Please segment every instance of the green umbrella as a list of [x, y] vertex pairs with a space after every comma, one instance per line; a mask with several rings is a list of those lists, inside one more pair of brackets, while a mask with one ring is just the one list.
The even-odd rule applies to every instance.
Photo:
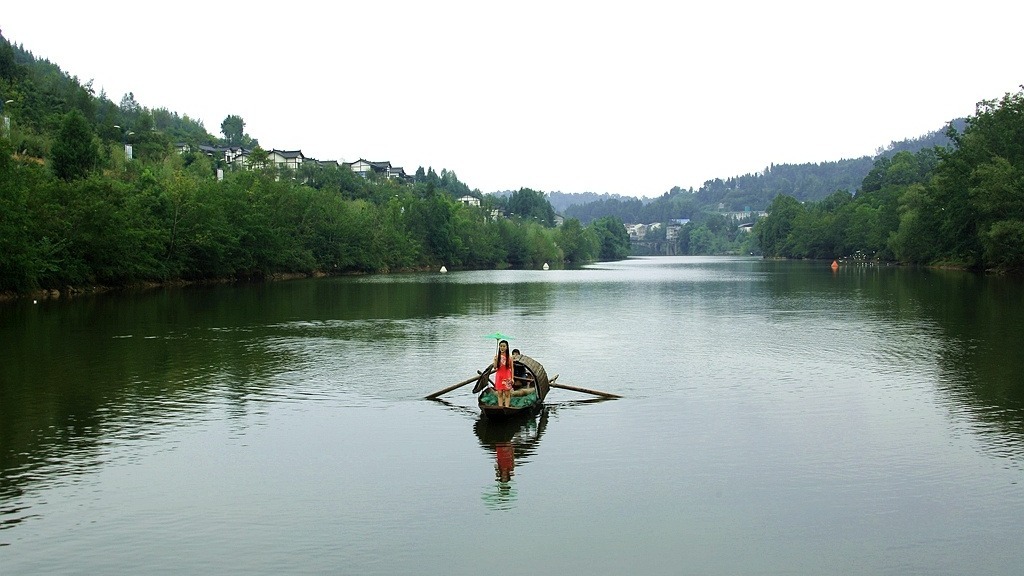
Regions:
[[491, 338], [496, 339], [496, 350], [498, 349], [501, 340], [509, 340], [513, 337], [498, 332], [497, 332], [484, 336], [487, 338]]

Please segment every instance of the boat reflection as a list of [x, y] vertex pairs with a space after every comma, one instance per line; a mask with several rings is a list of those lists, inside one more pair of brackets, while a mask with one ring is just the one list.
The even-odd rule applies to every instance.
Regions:
[[548, 408], [543, 408], [538, 414], [528, 418], [516, 419], [509, 421], [496, 421], [481, 415], [474, 423], [474, 431], [484, 449], [493, 454], [495, 483], [488, 486], [482, 497], [486, 505], [491, 509], [500, 510], [512, 508], [517, 498], [514, 482], [516, 464], [526, 464], [535, 451], [548, 422]]
[[609, 401], [609, 398], [590, 398], [552, 403], [545, 403], [538, 413], [522, 414], [510, 419], [494, 419], [469, 407], [452, 403], [440, 398], [432, 398], [431, 400], [459, 414], [474, 417], [473, 429], [482, 447], [493, 456], [494, 483], [487, 486], [481, 498], [488, 507], [495, 510], [512, 509], [517, 498], [514, 479], [517, 467], [530, 462], [544, 433], [550, 416], [562, 410], [568, 410], [587, 405]]

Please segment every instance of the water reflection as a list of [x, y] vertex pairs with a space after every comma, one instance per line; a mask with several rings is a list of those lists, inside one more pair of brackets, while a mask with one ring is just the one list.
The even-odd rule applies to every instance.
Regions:
[[1019, 358], [1019, 347], [1024, 338], [1024, 292], [1019, 283], [1008, 282], [1004, 279], [952, 271], [929, 271], [902, 282], [903, 289], [910, 291], [921, 315], [930, 319], [941, 332], [943, 344], [939, 357], [940, 385], [947, 393], [954, 413], [964, 413], [974, 420], [976, 429], [992, 454], [1003, 457], [1024, 458], [1024, 365]]
[[[106, 488], [112, 478], [148, 474], [166, 494], [175, 482], [159, 483], [165, 469], [184, 477], [192, 470], [168, 455], [185, 447], [213, 462], [255, 463], [287, 457], [322, 437], [295, 433], [310, 414], [334, 408], [323, 438], [342, 464], [329, 476], [321, 462], [280, 467], [252, 492], [238, 491], [237, 465], [207, 470], [214, 495], [238, 494], [236, 510], [261, 510], [268, 491], [293, 515], [283, 521], [333, 535], [339, 526], [355, 534], [390, 518], [364, 545], [398, 573], [415, 572], [390, 554], [423, 537], [399, 528], [423, 526], [414, 500], [391, 496], [417, 493], [387, 463], [432, 454], [403, 454], [399, 440], [428, 429], [460, 466], [458, 488], [442, 495], [471, 505], [457, 524], [475, 530], [473, 513], [509, 510], [542, 494], [516, 494], [542, 475], [585, 488], [591, 498], [563, 499], [554, 518], [584, 518], [618, 528], [620, 511], [636, 505], [633, 476], [638, 464], [663, 472], [635, 485], [638, 491], [663, 495], [647, 513], [635, 515], [667, 538], [696, 525], [676, 522], [701, 509], [726, 542], [764, 539], [765, 508], [779, 511], [812, 542], [839, 509], [891, 513], [899, 530], [900, 545], [941, 553], [965, 529], [964, 546], [1002, 546], [1020, 531], [1020, 471], [1024, 466], [1024, 366], [1017, 351], [1024, 338], [1024, 290], [1018, 280], [945, 271], [844, 266], [833, 273], [826, 263], [660, 258], [608, 264], [581, 271], [513, 271], [350, 278], [100, 296], [32, 305], [0, 305], [0, 546], [28, 567], [34, 558], [67, 558], [85, 542], [117, 543], [146, 529], [143, 522], [108, 522], [60, 547], [51, 542], [87, 521], [80, 511], [93, 501], [112, 511], [125, 503]], [[541, 414], [511, 425], [481, 420], [475, 407], [449, 405], [459, 416], [422, 414], [418, 398], [476, 370], [488, 349], [480, 333], [504, 326], [574, 381], [630, 395], [631, 401], [588, 411], [575, 409], [595, 401], [560, 392]], [[600, 475], [564, 459], [546, 460], [539, 471], [535, 452], [549, 416], [560, 424], [544, 448], [556, 453], [562, 433], [586, 443], [609, 463]], [[227, 544], [226, 562], [250, 556], [246, 542], [268, 549], [306, 549], [311, 532], [297, 530], [285, 546], [243, 534]], [[170, 525], [202, 525], [208, 518], [202, 490], [195, 490]], [[971, 517], [916, 516], [918, 502], [963, 502]], [[866, 514], [836, 528], [866, 549], [887, 550], [887, 541], [855, 526]], [[328, 476], [342, 497], [330, 514], [311, 496]], [[776, 489], [755, 500], [762, 486], [747, 480], [771, 465]], [[466, 541], [434, 531], [425, 545], [456, 549]], [[648, 559], [676, 552], [676, 539], [643, 551]], [[671, 444], [665, 433], [698, 440], [689, 451]], [[373, 433], [358, 433], [366, 413], [373, 413]], [[796, 540], [762, 541], [765, 548], [784, 549]], [[140, 557], [159, 557], [167, 539], [159, 543]], [[700, 508], [708, 495], [728, 505]], [[559, 537], [542, 529], [538, 539], [556, 543]], [[188, 439], [215, 438], [198, 450]], [[591, 506], [596, 496], [608, 496], [606, 508]], [[483, 450], [464, 433], [471, 424]], [[687, 487], [661, 479], [694, 478]], [[443, 465], [436, 473], [441, 482], [453, 473]], [[502, 523], [525, 515], [500, 513]], [[111, 573], [90, 565], [81, 571]]]
[[537, 448], [547, 424], [549, 408], [545, 406], [538, 415], [506, 421], [495, 421], [480, 415], [474, 423], [473, 429], [484, 449], [493, 454], [495, 483], [487, 488], [482, 496], [485, 505], [491, 510], [507, 510], [513, 508], [517, 497], [514, 481], [516, 463], [525, 464]]
[[[1020, 342], [1024, 341], [1024, 285], [1016, 279], [960, 271], [854, 265], [843, 265], [831, 272], [823, 262], [768, 262], [759, 265], [766, 287], [760, 303], [774, 325], [792, 325], [806, 331], [819, 326], [831, 326], [846, 332], [818, 333], [813, 343], [815, 351], [835, 357], [850, 357], [854, 334], [871, 334], [887, 346], [874, 349], [862, 361], [883, 372], [901, 373], [913, 364], [925, 370], [937, 369], [936, 383], [945, 396], [952, 425], [957, 426], [965, 419], [991, 454], [1024, 460], [1024, 364], [1018, 360]], [[764, 344], [790, 354], [799, 354], [811, 344], [805, 339], [791, 338]]]

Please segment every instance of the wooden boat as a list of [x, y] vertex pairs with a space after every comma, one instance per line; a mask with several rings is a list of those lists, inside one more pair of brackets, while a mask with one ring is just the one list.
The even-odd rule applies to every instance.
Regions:
[[545, 369], [540, 363], [528, 356], [521, 355], [516, 363], [522, 366], [525, 376], [516, 376], [517, 384], [523, 385], [513, 390], [510, 407], [498, 407], [496, 394], [490, 377], [493, 372], [493, 365], [489, 365], [480, 373], [473, 391], [478, 394], [478, 404], [482, 414], [488, 418], [495, 420], [509, 419], [538, 412], [543, 406], [544, 400], [550, 389], [550, 383]]

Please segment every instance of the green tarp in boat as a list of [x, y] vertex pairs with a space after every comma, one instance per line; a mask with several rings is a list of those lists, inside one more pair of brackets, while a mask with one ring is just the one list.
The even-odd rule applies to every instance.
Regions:
[[[535, 403], [539, 399], [535, 390], [528, 394], [520, 396], [512, 395], [510, 402], [511, 408], [520, 408], [529, 406]], [[493, 406], [497, 406], [497, 396], [492, 389], [487, 389], [480, 397], [480, 402], [486, 405]]]

